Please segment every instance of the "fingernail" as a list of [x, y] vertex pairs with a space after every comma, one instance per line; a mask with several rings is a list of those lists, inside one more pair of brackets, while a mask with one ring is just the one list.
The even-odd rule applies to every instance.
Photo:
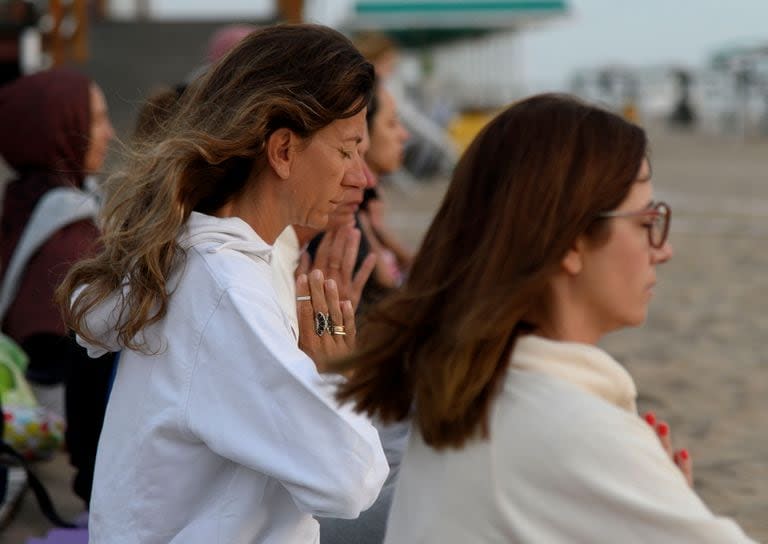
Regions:
[[688, 460], [689, 456], [689, 454], [687, 451], [687, 449], [681, 449], [680, 451], [679, 449], [678, 455], [681, 460], [684, 461]]
[[647, 423], [652, 426], [655, 426], [656, 421], [656, 417], [654, 412], [653, 411], [649, 411], [644, 414], [644, 418]]
[[330, 279], [326, 281], [326, 285], [327, 287], [332, 289], [336, 287], [336, 284], [334, 280], [332, 279]]
[[669, 425], [665, 422], [661, 422], [656, 425], [656, 430], [659, 435], [663, 437], [668, 435], [669, 433]]

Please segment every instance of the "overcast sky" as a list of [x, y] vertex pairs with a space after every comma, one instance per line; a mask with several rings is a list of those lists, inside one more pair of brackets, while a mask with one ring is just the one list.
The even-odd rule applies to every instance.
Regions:
[[527, 30], [522, 39], [522, 54], [527, 81], [532, 88], [561, 87], [574, 69], [609, 63], [619, 63], [637, 65], [660, 64], [671, 62], [696, 66], [703, 65], [711, 52], [729, 44], [760, 42], [768, 43], [768, 0], [568, 0], [572, 12], [563, 19], [546, 23], [539, 27]]

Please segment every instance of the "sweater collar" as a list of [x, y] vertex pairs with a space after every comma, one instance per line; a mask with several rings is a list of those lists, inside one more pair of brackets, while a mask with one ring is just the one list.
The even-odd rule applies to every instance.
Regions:
[[633, 380], [625, 368], [603, 350], [595, 346], [572, 342], [555, 341], [532, 335], [518, 337], [512, 357], [512, 368], [538, 372], [566, 381], [623, 409], [635, 413], [637, 412], [636, 403], [637, 391]]

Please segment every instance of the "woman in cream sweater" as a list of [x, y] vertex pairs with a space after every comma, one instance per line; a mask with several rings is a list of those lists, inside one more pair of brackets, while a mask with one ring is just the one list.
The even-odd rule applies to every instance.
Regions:
[[402, 467], [387, 530], [386, 543], [751, 543], [734, 522], [714, 515], [700, 500], [651, 427], [637, 413], [635, 384], [625, 368], [595, 345], [608, 332], [643, 323], [653, 294], [657, 268], [673, 256], [667, 239], [671, 213], [669, 206], [655, 199], [645, 131], [615, 115], [562, 95], [539, 95], [517, 103], [496, 117], [477, 137], [460, 160], [443, 203], [428, 232], [404, 288], [372, 311], [356, 356], [343, 364], [353, 377], [340, 388], [340, 398], [352, 402], [358, 410], [391, 422], [413, 417], [413, 431]]

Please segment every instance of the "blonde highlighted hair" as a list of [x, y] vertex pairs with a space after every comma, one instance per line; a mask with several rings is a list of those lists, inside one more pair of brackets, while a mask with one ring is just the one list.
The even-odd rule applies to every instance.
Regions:
[[140, 331], [165, 316], [169, 300], [167, 281], [174, 270], [183, 264], [184, 254], [176, 240], [191, 212], [212, 213], [241, 192], [265, 166], [265, 144], [270, 135], [279, 128], [287, 128], [306, 139], [335, 120], [351, 116], [362, 110], [369, 102], [374, 80], [373, 68], [345, 36], [329, 28], [315, 25], [278, 25], [252, 33], [184, 92], [168, 119], [134, 145], [124, 169], [110, 178], [106, 188], [107, 195], [101, 219], [103, 249], [96, 257], [75, 264], [56, 293], [67, 325], [82, 337], [98, 346], [99, 342], [86, 327], [86, 314], [115, 293], [121, 297], [117, 334], [120, 345], [132, 349], [148, 349], [141, 339]]

